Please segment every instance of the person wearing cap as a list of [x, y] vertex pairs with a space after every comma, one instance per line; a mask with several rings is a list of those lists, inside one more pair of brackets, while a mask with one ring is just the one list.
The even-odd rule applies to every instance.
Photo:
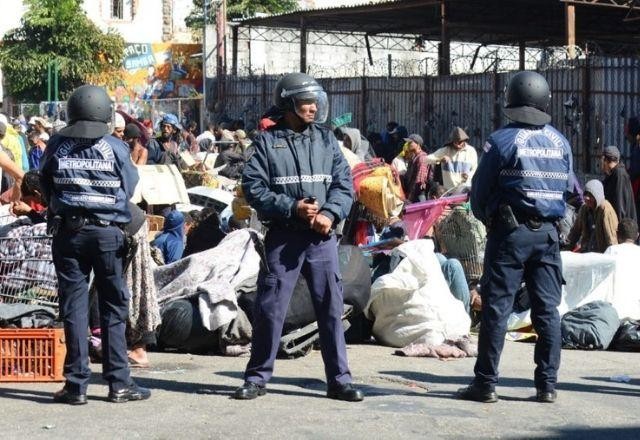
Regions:
[[458, 391], [458, 398], [489, 403], [499, 400], [495, 388], [498, 381], [498, 366], [505, 339], [508, 318], [512, 310], [516, 293], [525, 279], [531, 303], [532, 322], [538, 337], [534, 353], [536, 401], [549, 404], [556, 400], [557, 373], [560, 365], [561, 343], [560, 320], [557, 308], [561, 301], [562, 270], [559, 236], [555, 223], [565, 215], [573, 159], [570, 144], [562, 134], [550, 125], [551, 118], [547, 111], [551, 97], [549, 85], [543, 76], [535, 72], [521, 71], [512, 77], [506, 88], [504, 114], [512, 122], [491, 134], [486, 142], [472, 183], [470, 200], [473, 213], [488, 229], [481, 289], [482, 307], [477, 359], [474, 370], [475, 376], [470, 385]]
[[30, 148], [28, 155], [29, 169], [39, 169], [42, 157], [46, 148], [46, 144], [39, 135], [36, 131], [31, 131], [28, 136], [28, 141]]
[[407, 149], [409, 164], [405, 177], [407, 196], [407, 200], [411, 202], [423, 202], [427, 200], [427, 195], [431, 181], [433, 180], [433, 171], [427, 160], [427, 154], [423, 149], [423, 140], [421, 136], [417, 134], [412, 134], [403, 140], [408, 144]]
[[45, 121], [42, 117], [32, 116], [29, 121], [29, 126], [38, 133], [43, 141], [46, 142], [48, 141], [50, 137], [45, 128]]
[[92, 271], [98, 295], [103, 352], [103, 377], [109, 384], [108, 401], [117, 403], [145, 399], [150, 396], [149, 390], [139, 387], [131, 380], [125, 335], [130, 295], [123, 277], [123, 259], [127, 252], [124, 226], [131, 221], [131, 212], [128, 204], [139, 179], [136, 167], [132, 163], [129, 150], [124, 142], [111, 135], [112, 103], [104, 88], [91, 85], [83, 85], [74, 90], [67, 101], [67, 113], [69, 124], [49, 140], [41, 165], [41, 187], [48, 210], [48, 231], [53, 235], [52, 253], [58, 281], [60, 316], [64, 324], [67, 353], [64, 364], [65, 386], [53, 395], [54, 402], [76, 405], [87, 404], [87, 388], [91, 377], [87, 339], [89, 302], [88, 281]]
[[147, 164], [174, 164], [181, 168], [186, 167], [179, 155], [179, 141], [182, 128], [176, 116], [169, 113], [164, 115], [160, 123], [161, 132], [159, 137], [150, 139], [147, 146], [148, 152]]
[[294, 288], [301, 274], [307, 280], [318, 323], [321, 352], [324, 363], [328, 398], [354, 402], [362, 401], [364, 397], [362, 391], [354, 387], [348, 364], [342, 317], [344, 310], [342, 285], [339, 269], [335, 226], [349, 214], [353, 199], [353, 185], [350, 169], [340, 150], [333, 132], [321, 125], [326, 121], [328, 110], [327, 96], [321, 85], [312, 77], [303, 73], [292, 73], [280, 78], [274, 90], [274, 103], [280, 111], [281, 116], [275, 126], [258, 135], [253, 144], [253, 151], [244, 168], [242, 176], [242, 191], [248, 203], [268, 227], [264, 242], [264, 261], [258, 277], [258, 291], [253, 316], [253, 331], [251, 356], [244, 374], [244, 384], [235, 391], [233, 398], [243, 400], [255, 399], [266, 394], [266, 387], [273, 373], [275, 359], [278, 352], [285, 317]]
[[125, 120], [123, 116], [117, 112], [114, 112], [114, 118], [113, 129], [111, 135], [123, 141], [124, 135], [124, 130], [126, 125]]
[[617, 215], [618, 221], [626, 218], [630, 218], [637, 223], [637, 214], [631, 181], [625, 167], [620, 161], [620, 150], [615, 146], [606, 146], [603, 150], [601, 158], [601, 170], [605, 175], [603, 180], [604, 194], [606, 200], [610, 202]]
[[148, 152], [146, 148], [139, 142], [142, 134], [137, 124], [133, 123], [130, 123], [125, 126], [123, 133], [123, 139], [129, 146], [132, 160], [135, 165], [143, 165], [147, 164]]
[[574, 250], [584, 253], [591, 252], [604, 253], [609, 246], [617, 244], [617, 230], [619, 222], [614, 209], [608, 200], [605, 199], [604, 189], [601, 181], [595, 179], [586, 183], [584, 191], [585, 204], [579, 210], [575, 221], [567, 238], [568, 248]]
[[428, 155], [427, 162], [431, 164], [441, 163], [442, 169], [442, 177], [444, 189], [447, 191], [457, 187], [470, 186], [474, 172], [477, 167], [477, 154], [475, 148], [467, 143], [469, 138], [465, 131], [460, 127], [454, 127], [445, 146]]

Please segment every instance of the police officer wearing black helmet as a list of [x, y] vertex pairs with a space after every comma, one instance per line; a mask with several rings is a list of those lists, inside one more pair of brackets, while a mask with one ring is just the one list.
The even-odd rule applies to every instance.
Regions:
[[504, 113], [512, 122], [490, 135], [472, 181], [471, 202], [473, 212], [488, 228], [484, 265], [484, 273], [481, 281], [482, 313], [474, 381], [467, 387], [459, 390], [458, 398], [490, 403], [499, 400], [495, 390], [498, 379], [498, 365], [505, 338], [508, 317], [511, 312], [516, 292], [524, 279], [530, 297], [532, 322], [538, 336], [534, 354], [536, 397], [538, 402], [553, 403], [556, 399], [556, 383], [560, 360], [561, 344], [560, 321], [557, 309], [561, 299], [562, 272], [558, 233], [554, 223], [564, 216], [566, 199], [569, 189], [569, 177], [572, 172], [572, 156], [570, 144], [564, 136], [550, 125], [551, 117], [546, 113], [551, 95], [547, 81], [539, 73], [524, 71], [514, 75], [507, 86]]
[[65, 386], [53, 395], [54, 401], [74, 405], [87, 404], [86, 394], [90, 375], [87, 338], [88, 320], [88, 282], [92, 269], [98, 293], [103, 349], [103, 377], [109, 384], [108, 400], [115, 403], [146, 399], [150, 396], [149, 390], [137, 386], [130, 377], [125, 336], [126, 321], [130, 296], [123, 278], [123, 258], [125, 254], [125, 236], [122, 228], [132, 220], [128, 204], [138, 180], [137, 171], [130, 158], [128, 146], [122, 141], [110, 135], [109, 125], [112, 115], [111, 100], [103, 88], [85, 84], [74, 91], [67, 102], [68, 126], [49, 140], [41, 167], [41, 184], [44, 197], [48, 204], [49, 231], [54, 235], [52, 247], [53, 259], [58, 278], [60, 315], [64, 322], [67, 353], [64, 366]]
[[347, 360], [344, 333], [341, 317], [343, 313], [343, 295], [339, 272], [336, 236], [333, 231], [336, 224], [348, 215], [352, 202], [352, 181], [350, 169], [339, 148], [336, 138], [330, 130], [319, 125], [326, 120], [328, 109], [327, 95], [314, 78], [302, 73], [285, 75], [277, 84], [274, 93], [274, 103], [281, 112], [273, 118], [279, 122], [258, 136], [252, 144], [254, 150], [245, 167], [242, 178], [242, 187], [245, 197], [269, 228], [265, 237], [266, 263], [259, 273], [258, 294], [253, 315], [253, 335], [251, 356], [245, 372], [245, 383], [233, 394], [236, 399], [253, 399], [266, 393], [266, 384], [270, 380], [290, 299], [300, 273], [306, 278], [312, 298], [318, 322], [322, 354], [328, 387], [327, 397], [347, 401], [362, 401], [363, 392], [353, 387]]

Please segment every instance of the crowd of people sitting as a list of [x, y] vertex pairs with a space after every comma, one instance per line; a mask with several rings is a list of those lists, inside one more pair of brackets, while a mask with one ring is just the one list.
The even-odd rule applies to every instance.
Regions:
[[[462, 127], [453, 127], [448, 138], [440, 145], [426, 146], [420, 134], [410, 134], [406, 128], [390, 121], [382, 133], [370, 133], [365, 138], [357, 128], [341, 126], [334, 130], [344, 156], [352, 167], [378, 158], [389, 164], [399, 177], [407, 203], [419, 203], [445, 195], [465, 193], [474, 182], [473, 178], [478, 162], [479, 150], [469, 144], [469, 137]], [[210, 208], [183, 213], [168, 205], [161, 211], [164, 221], [162, 230], [148, 243], [148, 225], [142, 213], [132, 232], [146, 245], [136, 247], [127, 280], [134, 297], [131, 308], [130, 361], [134, 366], [149, 366], [145, 348], [156, 343], [152, 332], [160, 323], [160, 312], [152, 272], [155, 265], [167, 265], [217, 246], [229, 232], [246, 227], [248, 223]], [[602, 179], [589, 180], [582, 191], [577, 178], [573, 178], [574, 193], [562, 235], [566, 249], [579, 252], [620, 253], [637, 253], [639, 174], [631, 168], [633, 181], [622, 162], [619, 149], [613, 145], [602, 150], [601, 161]], [[153, 164], [174, 165], [183, 170], [190, 169], [188, 156], [195, 157], [198, 153], [217, 154], [213, 169], [232, 169], [231, 178], [240, 179], [244, 161], [249, 153], [252, 141], [278, 117], [269, 112], [257, 123], [258, 129], [246, 132], [243, 121], [209, 123], [201, 133], [194, 121], [183, 126], [174, 114], [165, 114], [155, 128], [146, 120], [139, 120], [118, 110], [113, 121], [113, 135], [129, 145], [133, 162], [137, 165]], [[0, 114], [0, 166], [2, 172], [0, 201], [11, 204], [11, 212], [17, 216], [28, 216], [34, 223], [45, 222], [46, 209], [40, 197], [38, 169], [48, 139], [65, 124], [58, 120], [51, 122], [41, 117], [9, 119]], [[442, 272], [454, 297], [462, 302], [468, 314], [480, 312], [481, 300], [475, 280], [469, 280], [460, 262], [443, 254], [437, 254]], [[400, 218], [393, 217], [375, 233], [380, 240], [394, 237], [404, 241], [408, 232]], [[640, 124], [628, 124], [638, 129], [628, 135], [633, 146], [632, 163], [640, 153]], [[388, 273], [390, 263], [388, 256], [380, 255], [373, 263], [374, 269], [384, 264]], [[94, 340], [99, 341], [98, 318], [94, 318]], [[95, 354], [99, 357], [99, 342], [95, 342]]]

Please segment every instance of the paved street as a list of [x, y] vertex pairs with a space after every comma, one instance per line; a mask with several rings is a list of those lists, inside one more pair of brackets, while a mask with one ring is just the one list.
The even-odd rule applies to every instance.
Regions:
[[[640, 438], [640, 372], [638, 368], [640, 353], [564, 351], [558, 402], [552, 405], [533, 402], [533, 344], [507, 342], [502, 365], [503, 378], [498, 389], [501, 399], [496, 405], [453, 400], [452, 396], [457, 388], [467, 383], [473, 367], [473, 359], [445, 361], [393, 356], [391, 348], [369, 345], [349, 346], [349, 357], [356, 380], [368, 394], [363, 404], [331, 401], [323, 397], [325, 387], [320, 353], [315, 351], [307, 357], [295, 360], [279, 360], [267, 395], [254, 401], [242, 402], [229, 399], [229, 395], [241, 382], [241, 373], [247, 359], [179, 354], [151, 353], [152, 370], [135, 372], [139, 383], [153, 389], [152, 400], [117, 405], [106, 402], [107, 388], [96, 373], [89, 391], [90, 404], [80, 407], [52, 404], [50, 395], [61, 384], [1, 384], [0, 389], [0, 409], [3, 439], [46, 438], [141, 439], [258, 438], [505, 438], [609, 438], [622, 439]], [[630, 383], [614, 382], [611, 376], [629, 375]]]

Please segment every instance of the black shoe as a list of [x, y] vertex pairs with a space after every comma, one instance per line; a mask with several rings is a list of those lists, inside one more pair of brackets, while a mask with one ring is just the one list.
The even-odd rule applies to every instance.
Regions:
[[68, 391], [66, 386], [53, 394], [53, 398], [54, 402], [59, 403], [63, 403], [71, 405], [83, 405], [88, 403], [86, 394], [75, 394]]
[[257, 384], [252, 382], [247, 381], [235, 391], [232, 397], [238, 400], [251, 400], [266, 394], [266, 388]]
[[348, 384], [338, 385], [327, 390], [327, 397], [331, 399], [341, 400], [351, 402], [358, 402], [364, 400], [364, 395], [362, 391], [354, 387], [352, 383], [346, 383]]
[[484, 390], [477, 387], [473, 385], [470, 385], [464, 388], [460, 388], [457, 393], [457, 398], [464, 400], [469, 400], [484, 403], [494, 403], [498, 401], [498, 396], [495, 391], [489, 390]]
[[556, 401], [557, 397], [557, 393], [555, 390], [549, 391], [537, 390], [536, 396], [536, 400], [539, 402], [544, 403], [553, 403]]
[[130, 401], [145, 400], [149, 398], [151, 394], [150, 390], [146, 388], [141, 387], [136, 384], [132, 382], [130, 386], [120, 389], [115, 390], [111, 388], [108, 395], [108, 401], [115, 403], [122, 403]]

